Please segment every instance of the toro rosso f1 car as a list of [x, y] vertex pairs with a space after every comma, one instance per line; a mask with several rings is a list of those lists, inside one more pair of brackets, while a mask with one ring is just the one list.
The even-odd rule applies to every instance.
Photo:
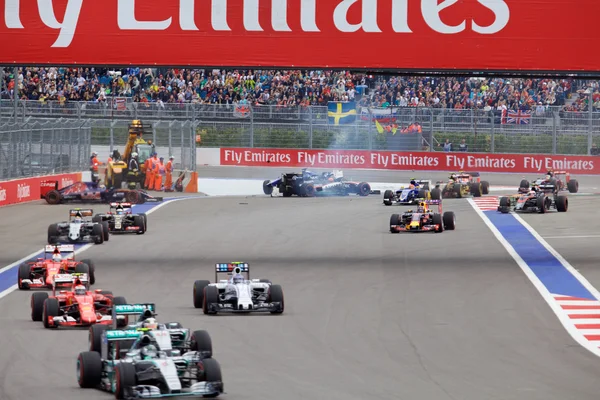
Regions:
[[542, 185], [534, 184], [531, 185], [531, 189], [525, 192], [524, 188], [520, 188], [521, 193], [510, 196], [504, 196], [499, 199], [498, 211], [502, 213], [508, 213], [511, 211], [529, 213], [545, 213], [553, 209], [559, 212], [567, 212], [568, 208], [568, 200], [567, 196], [559, 196], [555, 186], [550, 184]]
[[[441, 200], [422, 200], [419, 204], [417, 210], [409, 210], [401, 214], [393, 214], [390, 219], [390, 233], [409, 232], [433, 232], [440, 233], [446, 230], [455, 230], [455, 213], [450, 211], [443, 213], [442, 208]], [[434, 212], [428, 208], [428, 205], [438, 205], [438, 213]]]
[[[238, 262], [216, 264], [215, 275], [216, 284], [205, 280], [197, 280], [194, 284], [193, 295], [195, 308], [203, 308], [204, 314], [216, 314], [220, 312], [246, 313], [257, 312], [269, 312], [273, 314], [281, 314], [284, 310], [284, 296], [281, 286], [272, 284], [268, 279], [250, 279], [250, 268], [248, 263]], [[224, 280], [218, 280], [218, 274], [227, 274], [231, 278]]]
[[48, 244], [54, 244], [63, 242], [78, 243], [84, 243], [93, 242], [96, 244], [101, 244], [105, 241], [109, 241], [109, 230], [107, 222], [94, 222], [91, 220], [84, 220], [84, 217], [93, 217], [93, 209], [70, 209], [69, 220], [58, 223], [52, 224], [48, 227]]
[[223, 382], [219, 363], [215, 359], [206, 357], [201, 351], [189, 351], [183, 354], [174, 348], [168, 331], [154, 328], [139, 328], [126, 330], [107, 330], [102, 333], [100, 352], [88, 351], [80, 353], [77, 360], [78, 385], [83, 388], [95, 388], [114, 393], [117, 399], [161, 398], [166, 397], [185, 398], [218, 397], [223, 391]]
[[[89, 291], [87, 274], [59, 274], [53, 276], [53, 285], [52, 296], [48, 296], [48, 292], [36, 292], [31, 295], [31, 316], [33, 321], [42, 321], [45, 328], [57, 328], [61, 326], [75, 327], [96, 324], [112, 324], [111, 310], [114, 305], [127, 303], [124, 297], [113, 297], [112, 292], [100, 290]], [[72, 283], [72, 290], [61, 290], [57, 294], [56, 289], [58, 284]]]
[[313, 173], [305, 168], [301, 173], [284, 173], [278, 178], [274, 180], [265, 180], [263, 183], [263, 192], [268, 195], [272, 195], [274, 187], [285, 197], [290, 197], [294, 195], [302, 197], [327, 196], [345, 196], [351, 194], [366, 196], [370, 194], [380, 194], [380, 190], [371, 190], [370, 185], [366, 182], [358, 182], [348, 181], [343, 178], [343, 171], [338, 170], [330, 172], [324, 172], [320, 174]]
[[395, 192], [391, 190], [385, 190], [383, 198], [383, 204], [390, 207], [392, 204], [407, 205], [417, 204], [422, 199], [430, 199], [431, 197], [429, 190], [430, 181], [426, 180], [418, 180], [412, 179], [407, 188], [403, 186]]
[[125, 201], [134, 204], [142, 204], [146, 202], [159, 202], [163, 201], [163, 197], [154, 197], [142, 190], [114, 189], [109, 189], [97, 182], [80, 182], [58, 189], [58, 181], [50, 181], [41, 181], [41, 198], [46, 200], [47, 203], [52, 205], [70, 202], [91, 203], [107, 203]]
[[134, 214], [132, 211], [132, 203], [110, 203], [110, 207], [108, 212], [104, 214], [96, 214], [93, 218], [93, 222], [104, 223], [108, 226], [108, 231], [111, 233], [130, 233], [145, 234], [147, 227], [147, 216], [145, 213], [139, 214]]
[[459, 172], [459, 173], [451, 173], [447, 182], [441, 181], [436, 182], [436, 186], [431, 192], [431, 198], [435, 200], [440, 200], [443, 198], [462, 198], [471, 195], [474, 197], [480, 197], [485, 194], [489, 194], [489, 182], [480, 180], [480, 172]]
[[[89, 260], [76, 261], [74, 257], [74, 245], [65, 245], [53, 246], [47, 245], [45, 248], [44, 258], [40, 258], [22, 263], [19, 267], [18, 280], [18, 287], [20, 290], [39, 289], [37, 288], [49, 289], [52, 287], [53, 279], [54, 275], [77, 273], [86, 274], [90, 279], [90, 284], [95, 284], [95, 267], [93, 262]], [[64, 283], [58, 283], [57, 286], [71, 286], [71, 281]], [[53, 256], [48, 258], [48, 253]], [[63, 257], [63, 253], [69, 254]]]
[[[91, 325], [89, 333], [89, 350], [101, 353], [102, 336], [105, 331], [109, 329], [135, 330], [142, 329], [162, 331], [167, 331], [170, 337], [173, 350], [177, 350], [182, 354], [191, 351], [197, 351], [202, 353], [206, 357], [212, 357], [212, 341], [210, 336], [206, 330], [197, 330], [192, 332], [189, 328], [184, 328], [181, 323], [177, 322], [158, 323], [156, 320], [156, 307], [154, 303], [141, 303], [139, 304], [133, 304], [117, 305], [113, 307], [112, 312], [113, 324], [110, 328], [106, 325]], [[126, 352], [134, 340], [128, 342], [121, 342], [119, 350]], [[137, 317], [136, 321], [130, 321], [128, 317]]]

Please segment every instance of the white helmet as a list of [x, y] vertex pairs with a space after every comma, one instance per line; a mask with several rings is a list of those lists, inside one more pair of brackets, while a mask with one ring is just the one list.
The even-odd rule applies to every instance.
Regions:
[[145, 320], [143, 324], [143, 328], [152, 329], [157, 329], [158, 325], [158, 324], [155, 318], [149, 318]]
[[138, 153], [137, 152], [133, 152], [131, 155], [131, 157], [137, 157], [138, 155]]
[[52, 260], [55, 262], [61, 262], [62, 260], [61, 254], [59, 253], [54, 253], [52, 257]]

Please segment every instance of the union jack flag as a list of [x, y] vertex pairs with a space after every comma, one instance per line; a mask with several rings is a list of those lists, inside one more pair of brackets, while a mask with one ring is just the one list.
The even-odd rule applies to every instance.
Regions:
[[502, 110], [502, 119], [501, 124], [529, 124], [531, 120], [532, 115], [530, 111], [510, 111]]

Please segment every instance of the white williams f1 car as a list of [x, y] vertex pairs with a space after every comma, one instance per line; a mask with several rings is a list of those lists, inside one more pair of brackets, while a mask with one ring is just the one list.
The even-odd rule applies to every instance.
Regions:
[[59, 243], [82, 243], [93, 242], [96, 244], [101, 244], [105, 241], [109, 241], [109, 228], [107, 222], [101, 222], [97, 223], [90, 220], [85, 220], [84, 217], [93, 217], [93, 209], [71, 209], [69, 221], [64, 221], [59, 223], [51, 224], [48, 228], [48, 243], [52, 245]]
[[[195, 308], [203, 308], [204, 314], [216, 314], [220, 312], [235, 312], [239, 313], [262, 312], [269, 312], [273, 314], [281, 314], [284, 310], [284, 296], [281, 286], [272, 284], [268, 279], [250, 279], [249, 263], [233, 262], [216, 264], [215, 279], [218, 283], [211, 283], [206, 280], [195, 280], [193, 296]], [[230, 279], [218, 280], [218, 275], [224, 273], [230, 275]]]

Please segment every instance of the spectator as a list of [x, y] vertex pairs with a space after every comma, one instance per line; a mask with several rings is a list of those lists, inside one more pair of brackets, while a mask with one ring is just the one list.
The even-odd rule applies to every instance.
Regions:
[[593, 143], [590, 150], [590, 155], [596, 156], [600, 155], [600, 149], [598, 148], [597, 147], [596, 143]]
[[451, 144], [450, 139], [446, 139], [445, 143], [443, 145], [443, 150], [446, 152], [451, 152], [452, 150], [452, 142]]
[[467, 146], [466, 141], [464, 138], [461, 141], [460, 145], [459, 143], [459, 150], [457, 151], [466, 152], [468, 151], [468, 144]]

